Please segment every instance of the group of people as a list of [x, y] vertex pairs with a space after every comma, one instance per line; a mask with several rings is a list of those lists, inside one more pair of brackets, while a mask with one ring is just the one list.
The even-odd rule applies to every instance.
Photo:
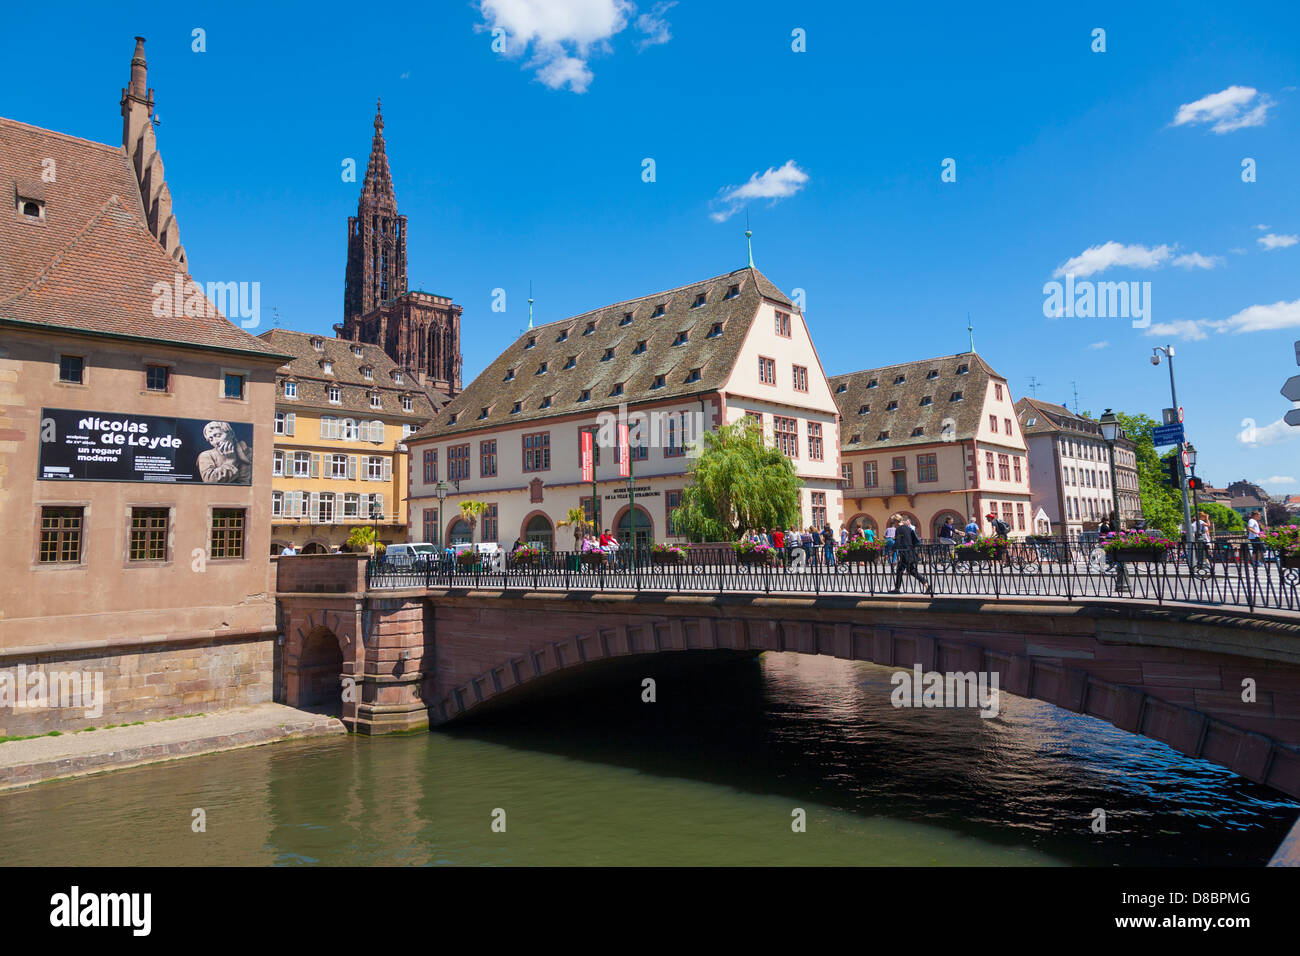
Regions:
[[845, 544], [849, 539], [847, 529], [842, 527], [838, 538], [831, 524], [827, 523], [819, 530], [813, 525], [801, 530], [795, 526], [788, 528], [757, 529], [741, 536], [754, 544], [772, 548], [782, 555], [786, 565], [793, 566], [825, 564], [829, 566], [835, 564], [835, 549], [837, 544]]

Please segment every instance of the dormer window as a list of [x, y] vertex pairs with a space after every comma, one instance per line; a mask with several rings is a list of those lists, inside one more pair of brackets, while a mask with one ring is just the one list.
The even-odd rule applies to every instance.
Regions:
[[620, 382], [614, 385], [610, 392], [610, 396], [613, 397], [622, 395], [624, 390], [624, 384]]
[[901, 374], [896, 376], [894, 380], [894, 385], [904, 384], [906, 380], [905, 374]]
[[674, 346], [679, 346], [687, 343], [689, 338], [689, 334], [688, 330], [682, 330], [678, 332], [672, 344]]
[[557, 343], [566, 341], [568, 337], [568, 329], [563, 329], [558, 335], [556, 339]]
[[1035, 425], [1037, 420], [1036, 417], [1031, 417], [1026, 421], [1026, 426], [1031, 427]]
[[503, 382], [509, 382], [513, 380], [515, 376], [515, 368], [508, 368], [503, 379]]
[[522, 406], [521, 401], [515, 401], [512, 406], [511, 410], [511, 414], [516, 414], [520, 413]]
[[938, 377], [939, 373], [937, 369], [931, 369], [927, 374], [927, 380], [932, 380]]
[[732, 284], [729, 288], [723, 299], [730, 299], [739, 295], [739, 284]]
[[892, 411], [897, 410], [898, 406], [898, 402], [895, 400], [889, 402], [886, 409], [888, 411]]
[[615, 349], [612, 347], [606, 349], [602, 357], [601, 361], [607, 361], [611, 360], [614, 356]]
[[661, 317], [666, 314], [666, 303], [661, 303], [656, 306], [651, 318]]
[[370, 408], [378, 409], [382, 407], [382, 397], [380, 393], [376, 392], [370, 394]]
[[539, 407], [542, 409], [546, 409], [550, 407], [552, 403], [552, 395], [546, 395], [542, 400]]
[[529, 338], [525, 346], [525, 349], [532, 349], [536, 344], [536, 340], [535, 336]]
[[569, 356], [566, 361], [563, 367], [564, 370], [573, 369], [576, 365], [576, 356]]
[[364, 352], [361, 346], [354, 343], [351, 349], [354, 357], [363, 357]]
[[621, 327], [629, 325], [633, 319], [633, 312], [627, 312], [619, 322], [619, 326]]
[[297, 382], [295, 381], [289, 380], [284, 382], [284, 394], [287, 399], [297, 399]]
[[653, 389], [658, 389], [664, 387], [665, 383], [665, 376], [661, 374], [656, 376], [651, 387]]
[[950, 402], [957, 402], [962, 400], [963, 395], [962, 391], [953, 391], [950, 396]]
[[643, 354], [646, 350], [646, 341], [643, 340], [638, 342], [632, 351], [633, 356]]
[[859, 407], [858, 414], [861, 415], [865, 415], [869, 413], [870, 409], [870, 404], [864, 404]]
[[372, 368], [368, 366], [361, 368], [362, 377], [368, 381], [373, 380]]
[[44, 203], [38, 199], [25, 198], [20, 196], [17, 200], [17, 208], [24, 217], [31, 220], [40, 220], [44, 218]]
[[593, 334], [596, 329], [596, 321], [589, 321], [583, 333], [584, 336]]
[[541, 375], [546, 373], [548, 369], [548, 362], [541, 362], [535, 374], [536, 375]]
[[889, 430], [886, 430], [879, 432], [877, 441], [884, 441], [888, 440], [889, 436]]
[[924, 407], [932, 404], [932, 396], [927, 395], [923, 397], [920, 401], [920, 406]]
[[851, 444], [855, 444], [860, 443], [861, 438], [859, 433], [855, 433], [850, 437], [849, 442]]
[[872, 378], [868, 383], [866, 387], [870, 389], [870, 388], [874, 388], [878, 387], [878, 381], [876, 378]]
[[723, 330], [723, 323], [718, 322], [713, 324], [709, 332], [706, 337], [711, 338], [721, 335]]
[[580, 394], [577, 402], [586, 402], [590, 400], [591, 394], [590, 389], [584, 389]]
[[333, 374], [332, 367], [332, 362], [328, 360], [324, 360], [320, 363], [322, 368], [322, 369], [325, 374]]
[[402, 372], [394, 372], [393, 377], [394, 383], [399, 385], [403, 384], [404, 379]]
[[338, 385], [330, 385], [328, 388], [328, 402], [335, 404], [339, 404], [341, 401], [341, 391]]
[[924, 427], [915, 427], [911, 433], [911, 437], [921, 437], [924, 433]]
[[314, 350], [320, 351], [324, 351], [323, 339], [316, 337], [311, 337], [310, 343]]
[[697, 367], [691, 370], [685, 381], [688, 383], [692, 383], [700, 381], [701, 379], [702, 368]]
[[451, 414], [448, 418], [448, 425], [455, 425], [459, 414]]
[[698, 308], [704, 306], [706, 303], [706, 294], [702, 292], [696, 296], [691, 308]]
[[956, 374], [960, 375], [964, 374], [968, 374], [969, 370], [969, 366], [966, 364], [962, 364], [956, 369]]
[[413, 412], [413, 400], [411, 396], [402, 396], [402, 407], [404, 412]]
[[847, 389], [847, 383], [840, 383], [836, 388], [836, 394], [844, 393]]
[[482, 420], [487, 418], [489, 414], [490, 408], [489, 406], [483, 406], [477, 419]]

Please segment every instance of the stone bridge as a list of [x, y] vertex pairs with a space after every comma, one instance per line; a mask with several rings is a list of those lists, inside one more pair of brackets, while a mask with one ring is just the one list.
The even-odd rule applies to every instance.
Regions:
[[1001, 690], [1100, 718], [1124, 730], [1159, 740], [1294, 797], [1300, 797], [1300, 617], [1284, 612], [1247, 612], [1108, 600], [1066, 603], [1057, 600], [793, 595], [437, 589], [366, 591], [364, 557], [319, 554], [280, 561], [278, 590], [283, 646], [279, 699], [293, 706], [321, 706], [338, 712], [352, 731], [371, 734], [422, 729], [471, 715], [545, 685], [555, 674], [648, 655], [779, 651], [826, 655], [906, 669], [947, 672], [997, 672]]

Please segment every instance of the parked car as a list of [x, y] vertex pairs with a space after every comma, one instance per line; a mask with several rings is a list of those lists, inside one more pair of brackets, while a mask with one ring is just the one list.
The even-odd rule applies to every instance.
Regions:
[[389, 545], [384, 553], [383, 561], [384, 565], [393, 568], [420, 570], [425, 568], [437, 558], [438, 550], [434, 545], [427, 543], [402, 543]]

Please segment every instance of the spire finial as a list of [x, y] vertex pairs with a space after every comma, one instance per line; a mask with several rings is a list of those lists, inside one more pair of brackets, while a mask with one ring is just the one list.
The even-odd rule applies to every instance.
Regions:
[[382, 98], [377, 96], [377, 108], [376, 117], [374, 121], [374, 126], [377, 133], [382, 131], [383, 127], [382, 108]]
[[749, 225], [748, 211], [746, 209], [746, 226], [745, 235], [747, 240], [748, 254], [748, 267], [752, 269], [754, 266], [752, 251], [752, 231]]
[[970, 313], [968, 311], [968, 330], [970, 346], [969, 350], [972, 354], [975, 353], [975, 348], [973, 334], [973, 326]]
[[532, 292], [532, 282], [530, 279], [530, 288], [528, 301], [529, 305], [529, 314], [528, 329], [532, 331], [533, 325], [533, 306], [534, 300]]

